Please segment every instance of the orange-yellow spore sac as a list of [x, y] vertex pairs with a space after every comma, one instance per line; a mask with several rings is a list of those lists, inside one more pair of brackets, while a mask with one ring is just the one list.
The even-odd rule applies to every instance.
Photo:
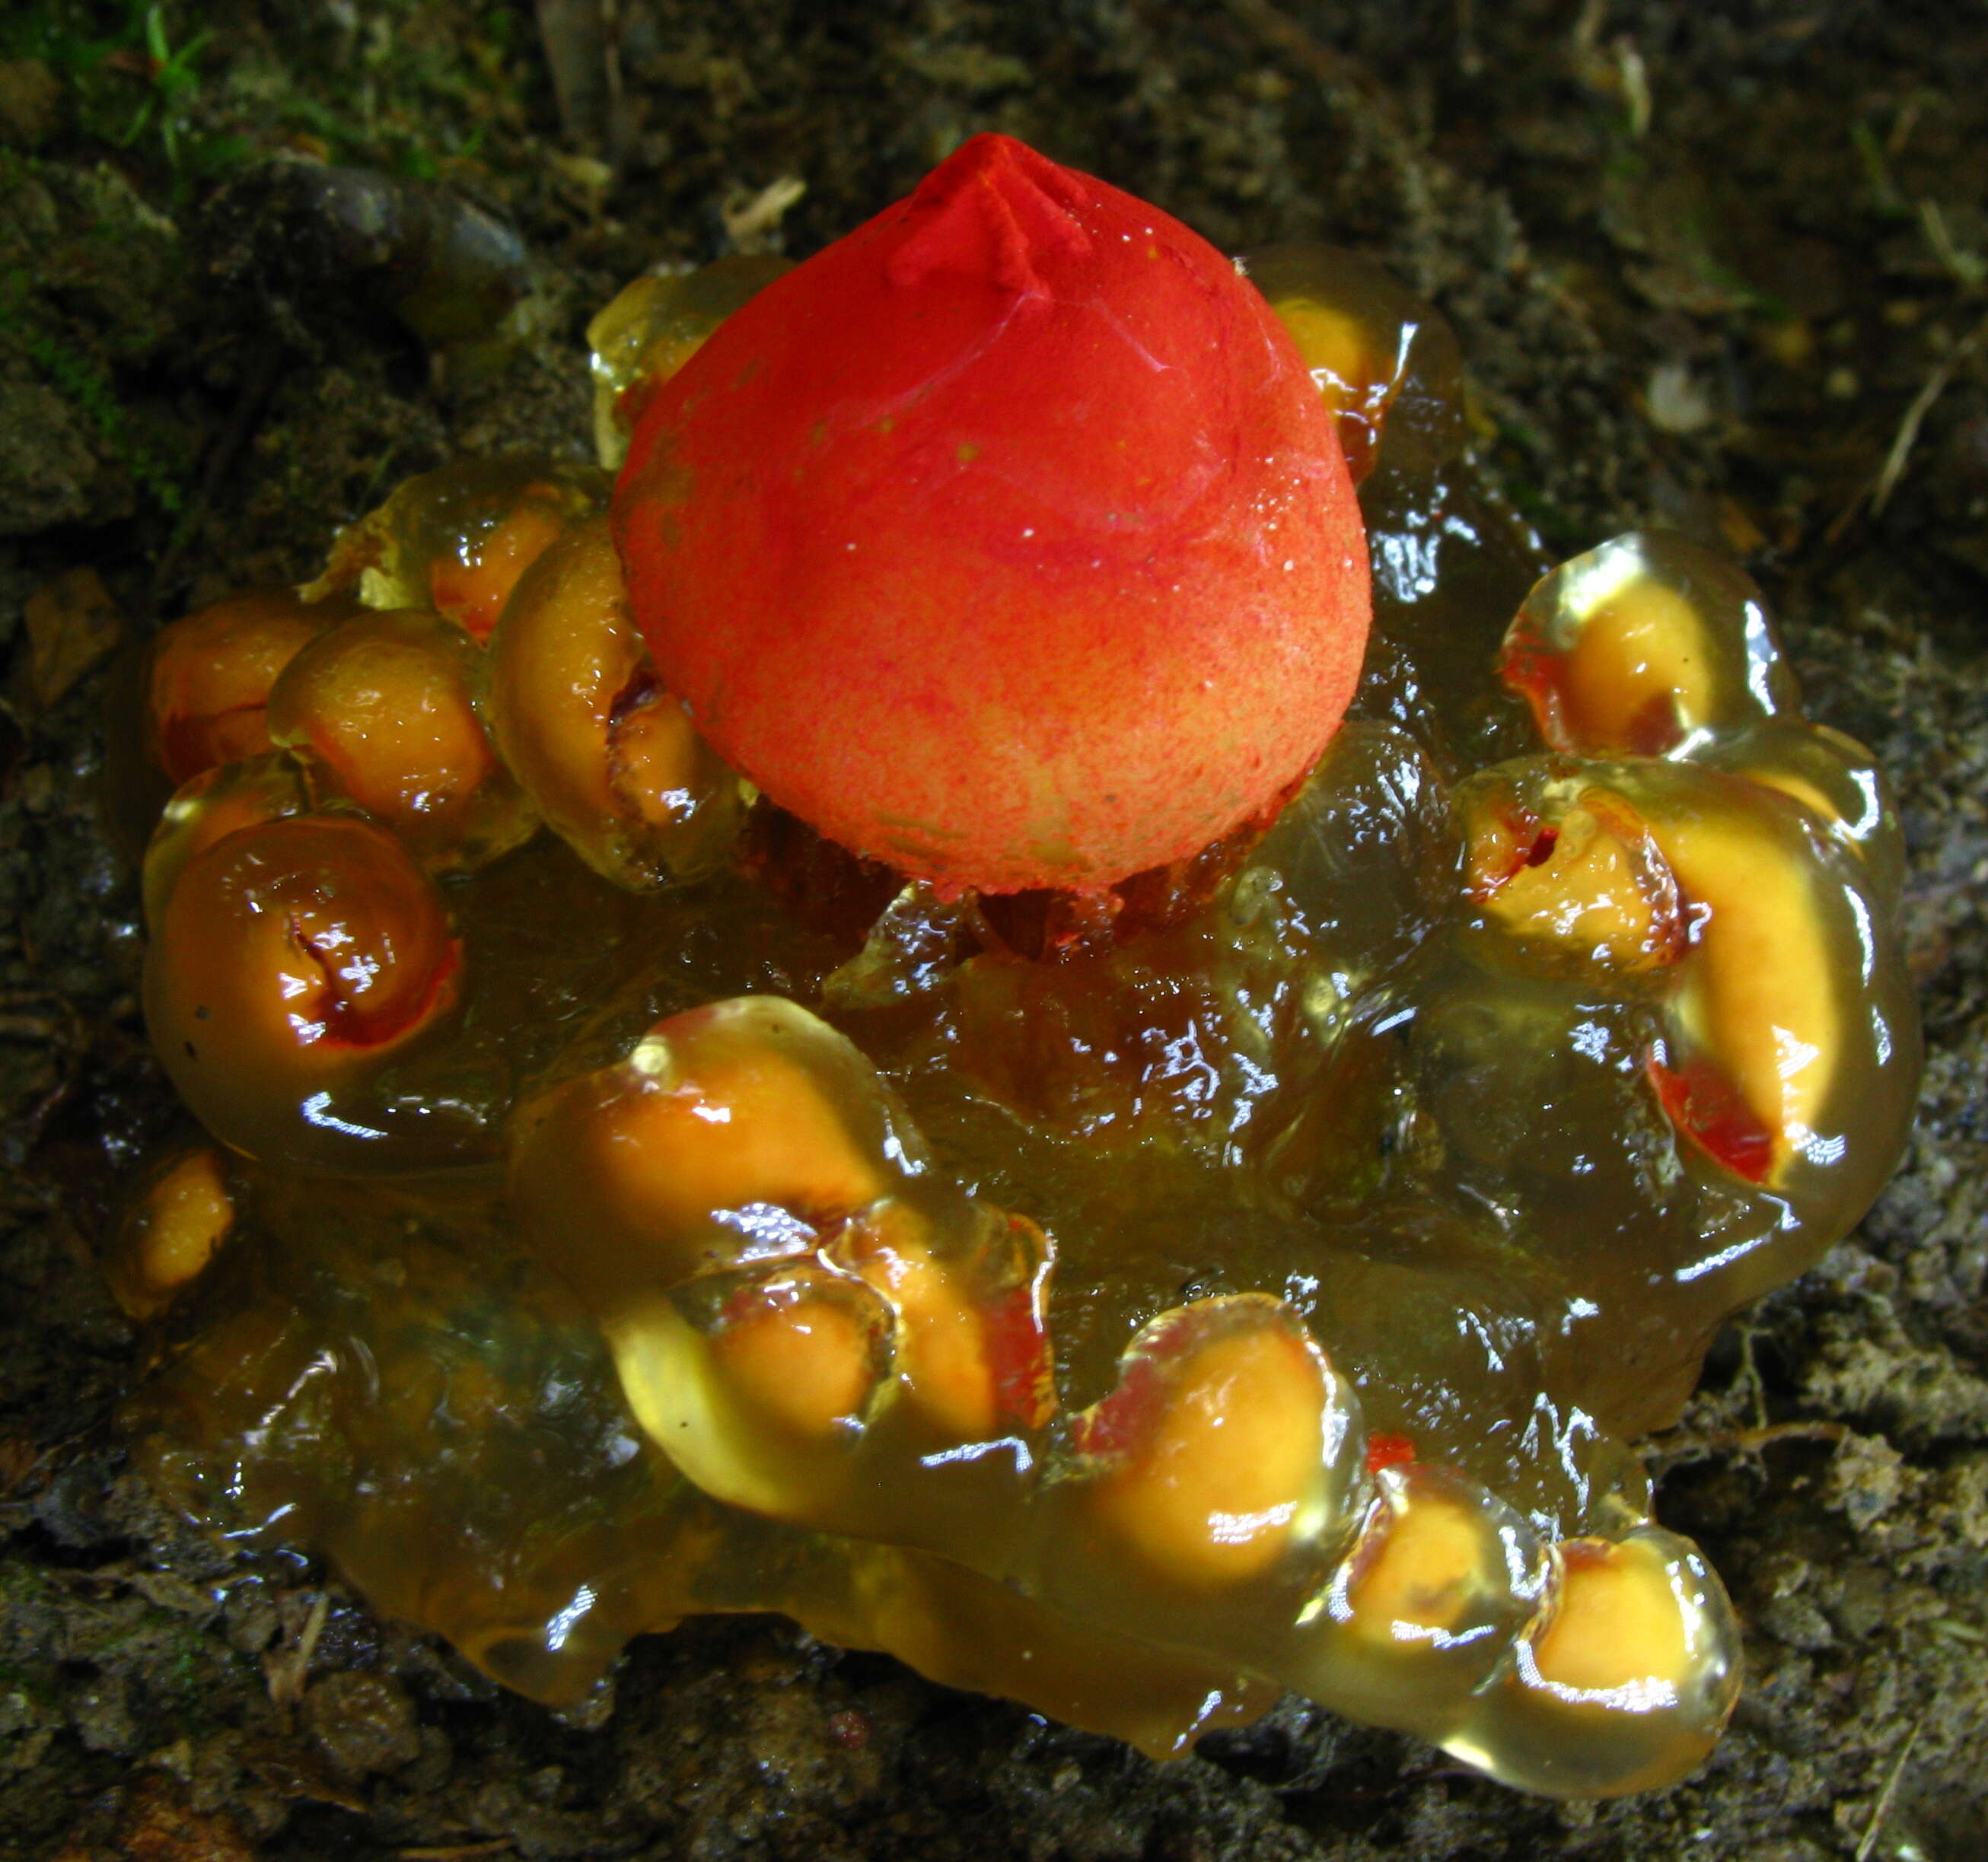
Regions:
[[975, 1203], [949, 1209], [950, 1222], [937, 1221], [913, 1205], [894, 1197], [877, 1202], [846, 1226], [828, 1249], [828, 1259], [862, 1279], [889, 1302], [896, 1318], [895, 1369], [904, 1404], [938, 1438], [954, 1444], [988, 1440], [1011, 1429], [1036, 1429], [1049, 1420], [1055, 1401], [1046, 1312], [1050, 1245], [1035, 1225]]
[[302, 766], [287, 753], [273, 752], [211, 769], [183, 785], [167, 803], [144, 853], [143, 885], [147, 924], [155, 928], [161, 923], [165, 905], [181, 873], [193, 858], [233, 832], [266, 821], [303, 813], [314, 804]]
[[878, 1325], [871, 1303], [843, 1296], [842, 1282], [802, 1272], [789, 1272], [729, 1298], [715, 1316], [709, 1347], [712, 1370], [731, 1389], [737, 1402], [755, 1412], [768, 1428], [807, 1445], [828, 1438], [845, 1424], [859, 1422], [877, 1388]]
[[847, 1485], [867, 1421], [889, 1392], [894, 1329], [891, 1306], [864, 1282], [810, 1260], [774, 1262], [697, 1276], [668, 1294], [634, 1299], [604, 1326], [629, 1407], [648, 1437], [708, 1495], [773, 1517], [811, 1523]]
[[737, 254], [693, 269], [645, 274], [624, 287], [590, 323], [587, 333], [594, 385], [594, 438], [600, 463], [610, 471], [618, 468], [627, 455], [631, 434], [649, 397], [689, 360], [720, 323], [777, 277], [793, 269], [793, 262], [769, 255]]
[[512, 1194], [532, 1245], [602, 1317], [695, 1273], [758, 1257], [807, 1252], [829, 1228], [900, 1187], [906, 1175], [909, 1134], [870, 1063], [847, 1039], [796, 1004], [772, 997], [739, 997], [687, 1012], [658, 1023], [620, 1061], [554, 1083], [521, 1105], [511, 1124]]
[[1408, 1645], [1442, 1650], [1470, 1641], [1492, 1645], [1493, 1657], [1501, 1645], [1486, 1632], [1507, 1617], [1514, 1629], [1537, 1600], [1537, 1548], [1522, 1520], [1481, 1489], [1452, 1475], [1409, 1462], [1383, 1468], [1376, 1478], [1380, 1491], [1366, 1529], [1334, 1579], [1330, 1605], [1333, 1616], [1361, 1641], [1391, 1649]]
[[1324, 245], [1292, 243], [1259, 248], [1244, 254], [1239, 264], [1289, 330], [1335, 424], [1354, 482], [1363, 481], [1382, 456], [1397, 470], [1428, 471], [1462, 454], [1467, 441], [1462, 397], [1462, 365], [1460, 348], [1447, 323], [1381, 267], [1351, 252]]
[[144, 994], [154, 1046], [183, 1098], [211, 1134], [235, 1149], [269, 1161], [322, 1165], [340, 1161], [381, 1135], [339, 1113], [344, 1096], [362, 1090], [381, 1065], [447, 1025], [458, 1002], [460, 961], [442, 902], [432, 882], [387, 830], [359, 818], [306, 815], [265, 822], [232, 833], [188, 862], [172, 890], [147, 952]]
[[270, 750], [264, 711], [271, 688], [292, 658], [328, 625], [351, 611], [348, 602], [308, 605], [292, 588], [276, 586], [251, 590], [224, 598], [171, 623], [160, 633], [151, 649], [147, 706], [147, 735], [154, 760], [176, 787], [217, 766]]
[[658, 836], [688, 824], [715, 786], [736, 793], [728, 774], [703, 744], [681, 701], [653, 681], [634, 686], [617, 704], [609, 728], [608, 766], [612, 786], [644, 829]]
[[681, 705], [660, 685], [639, 634], [627, 617], [623, 576], [604, 519], [587, 521], [547, 550], [522, 579], [490, 644], [485, 666], [485, 704], [492, 734], [505, 762], [553, 829], [597, 872], [624, 886], [645, 887], [703, 867], [729, 845], [739, 822], [738, 784], [697, 735]]
[[1863, 867], [1876, 899], [1894, 911], [1902, 886], [1905, 855], [1903, 830], [1888, 785], [1869, 750], [1839, 730], [1798, 718], [1776, 717], [1740, 732], [1724, 735], [1693, 753], [1692, 760], [1741, 776], [1788, 797], [1816, 820], [1827, 834], [1853, 855]]
[[1458, 798], [1472, 843], [1466, 875], [1510, 961], [1631, 984], [1658, 1008], [1661, 1038], [1648, 1056], [1650, 1082], [1666, 1115], [1692, 1147], [1741, 1180], [1797, 1194], [1808, 1242], [1819, 1252], [1875, 1195], [1908, 1120], [1917, 1051], [1916, 1020], [1890, 915], [1858, 856], [1834, 845], [1814, 808], [1767, 784], [1692, 761], [1650, 758], [1574, 764], [1538, 757], [1496, 765], [1461, 786]]
[[1675, 879], [1648, 828], [1629, 803], [1601, 786], [1583, 783], [1577, 772], [1525, 793], [1494, 771], [1460, 788], [1456, 803], [1467, 836], [1465, 887], [1491, 927], [1536, 950], [1554, 953], [1598, 974], [1622, 977], [1659, 971], [1677, 961], [1686, 947], [1687, 930]]
[[1505, 1678], [1478, 1695], [1467, 1725], [1445, 1744], [1511, 1783], [1561, 1796], [1621, 1794], [1673, 1781], [1699, 1762], [1715, 1743], [1737, 1697], [1741, 1674], [1738, 1630], [1723, 1588], [1694, 1544], [1648, 1525], [1616, 1541], [1573, 1539], [1554, 1548], [1555, 1574], [1547, 1603], [1520, 1641]]
[[1777, 647], [1758, 588], [1735, 564], [1676, 533], [1648, 531], [1625, 535], [1559, 566], [1532, 590], [1506, 637], [1501, 671], [1506, 684], [1530, 701], [1542, 736], [1554, 749], [1590, 756], [1688, 754], [1700, 732], [1731, 730], [1797, 708], [1799, 694]]
[[1315, 1599], [1299, 1612], [1292, 1655], [1281, 1673], [1315, 1698], [1354, 1715], [1432, 1730], [1452, 1722], [1499, 1663], [1540, 1603], [1547, 1573], [1544, 1549], [1535, 1530], [1510, 1506], [1456, 1472], [1409, 1459], [1380, 1467], [1374, 1475], [1375, 1495], [1357, 1537]]
[[411, 610], [366, 614], [325, 635], [296, 656], [270, 693], [268, 721], [272, 738], [306, 759], [321, 788], [343, 796], [393, 827], [417, 856], [438, 871], [473, 868], [523, 841], [534, 830], [537, 816], [493, 747], [476, 711], [472, 690], [479, 654], [462, 632], [428, 613]]
[[480, 644], [489, 639], [518, 580], [543, 551], [577, 522], [604, 507], [609, 488], [606, 476], [594, 468], [532, 455], [458, 461], [407, 480], [377, 509], [340, 532], [323, 573], [303, 592], [312, 600], [335, 591], [353, 590], [366, 607], [377, 609], [432, 608]]
[[1309, 1550], [1316, 1555], [1348, 1523], [1348, 1499], [1358, 1478], [1351, 1398], [1302, 1325], [1280, 1300], [1253, 1294], [1205, 1299], [1161, 1316], [1140, 1333], [1125, 1353], [1116, 1388], [1074, 1422], [1070, 1448], [1088, 1475], [1074, 1491], [1087, 1533], [1102, 1546], [1101, 1563], [1188, 1594], [1222, 1591], [1263, 1578]]
[[1804, 1160], [1875, 1195], [1867, 1154], [1887, 1146], [1895, 1124], [1888, 1083], [1913, 1046], [1912, 1013], [1888, 935], [1851, 861], [1827, 859], [1811, 827], [1782, 797], [1747, 781], [1683, 765], [1655, 765], [1631, 773], [1621, 786], [1635, 797], [1677, 882], [1693, 927], [1692, 947], [1665, 1005], [1669, 1039], [1653, 1074], [1672, 1120], [1716, 1158], [1745, 1178], [1778, 1184]]
[[114, 1298], [127, 1316], [142, 1323], [158, 1316], [201, 1275], [228, 1239], [235, 1220], [235, 1200], [221, 1158], [211, 1147], [203, 1146], [179, 1154], [156, 1170], [128, 1211], [106, 1261], [106, 1276]]

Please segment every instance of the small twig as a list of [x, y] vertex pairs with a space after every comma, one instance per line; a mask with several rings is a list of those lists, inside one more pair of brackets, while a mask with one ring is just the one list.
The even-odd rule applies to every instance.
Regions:
[[278, 1707], [287, 1709], [303, 1698], [309, 1666], [330, 1610], [329, 1593], [321, 1592], [313, 1600], [295, 1644], [263, 1658], [270, 1700]]
[[1958, 283], [1970, 291], [1979, 286], [1988, 272], [1988, 265], [1979, 253], [1956, 245], [1938, 202], [1929, 197], [1919, 201], [1918, 212], [1922, 233], [1937, 259]]
[[1886, 157], [1895, 159], [1902, 154], [1919, 122], [1926, 98], [1925, 92], [1915, 90], [1901, 106], [1883, 146]]
[[1872, 515], [1881, 514], [1901, 478], [1925, 417], [1961, 366], [1974, 355], [1988, 340], [1988, 318], [1985, 318], [1956, 345], [1930, 374], [1906, 411], [1871, 495]]
[[1823, 1440], [1840, 1443], [1849, 1433], [1846, 1424], [1830, 1420], [1805, 1422], [1793, 1421], [1756, 1427], [1733, 1433], [1729, 1444], [1744, 1452], [1752, 1452], [1785, 1440]]
[[1347, 87], [1369, 103], [1380, 105], [1390, 117], [1393, 114], [1391, 100], [1378, 80], [1359, 63], [1324, 44], [1296, 19], [1264, 0], [1225, 0], [1229, 12], [1269, 47], [1283, 54], [1322, 83]]
[[1825, 542], [1837, 542], [1867, 503], [1873, 517], [1882, 513], [1903, 474], [1925, 418], [1958, 372], [1988, 341], [1988, 318], [1985, 318], [1966, 335], [1932, 370], [1903, 415], [1883, 465], [1870, 486], [1852, 499], [1825, 532]]
[[1742, 1367], [1751, 1400], [1750, 1406], [1754, 1430], [1768, 1428], [1764, 1383], [1759, 1371], [1755, 1350], [1756, 1333], [1753, 1325], [1743, 1323], [1738, 1328], [1740, 1341]]
[[1951, 1617], [1930, 1618], [1924, 1625], [1929, 1632], [1974, 1645], [1988, 1644], [1988, 1631]]
[[721, 207], [720, 215], [729, 241], [735, 246], [776, 230], [783, 216], [805, 196], [808, 184], [800, 177], [790, 174], [781, 176], [738, 207]]
[[1658, 1448], [1658, 1458], [1666, 1468], [1727, 1451], [1752, 1455], [1786, 1441], [1824, 1441], [1838, 1445], [1851, 1433], [1845, 1424], [1834, 1421], [1790, 1421], [1743, 1429], [1679, 1437]]
[[1627, 111], [1627, 130], [1631, 140], [1641, 140], [1648, 133], [1653, 117], [1653, 105], [1646, 63], [1631, 35], [1625, 33], [1617, 38], [1614, 46], [1617, 69]]
[[1882, 1823], [1892, 1805], [1912, 1751], [1926, 1721], [1927, 1714], [1922, 1712], [1908, 1732], [1882, 1786], [1863, 1835], [1854, 1853], [1854, 1862], [1869, 1862]]

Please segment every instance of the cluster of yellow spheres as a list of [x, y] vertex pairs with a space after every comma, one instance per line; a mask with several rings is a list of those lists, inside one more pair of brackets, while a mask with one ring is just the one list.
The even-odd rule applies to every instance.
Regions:
[[[197, 1516], [324, 1549], [381, 1605], [438, 1628], [500, 1678], [554, 1701], [583, 1693], [629, 1635], [700, 1610], [783, 1609], [820, 1633], [1167, 1752], [1292, 1689], [1357, 1718], [1410, 1730], [1526, 1789], [1599, 1796], [1673, 1779], [1710, 1749], [1740, 1686], [1736, 1625], [1719, 1581], [1694, 1546], [1655, 1524], [1629, 1438], [1675, 1416], [1723, 1318], [1816, 1257], [1876, 1195], [1902, 1144], [1917, 1062], [1913, 1011], [1889, 926], [1900, 876], [1898, 829], [1868, 755], [1804, 716], [1756, 593], [1739, 572], [1678, 536], [1627, 536], [1547, 573], [1470, 485], [1452, 350], [1428, 314], [1344, 255], [1282, 250], [1249, 265], [1341, 422], [1377, 563], [1374, 647], [1350, 720], [1275, 823], [1108, 898], [948, 897], [837, 849], [757, 796], [705, 747], [630, 623], [600, 470], [534, 458], [455, 465], [411, 481], [338, 539], [316, 582], [229, 597], [168, 627], [150, 661], [147, 742], [175, 789], [145, 862], [151, 1036], [184, 1100], [215, 1141], [161, 1161], [112, 1262], [127, 1308], [171, 1326], [167, 1364], [134, 1415], [154, 1475]], [[603, 448], [769, 268], [735, 265], [636, 286], [596, 324]]]

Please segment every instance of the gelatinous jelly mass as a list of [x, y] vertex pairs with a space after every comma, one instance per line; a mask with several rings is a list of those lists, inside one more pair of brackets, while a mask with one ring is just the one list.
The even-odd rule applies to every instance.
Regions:
[[[1673, 1419], [1724, 1316], [1810, 1262], [1858, 1217], [1898, 1155], [1917, 1076], [1916, 1026], [1894, 937], [1898, 826], [1866, 753], [1806, 719], [1756, 590], [1680, 537], [1624, 537], [1547, 574], [1462, 464], [1455, 346], [1428, 313], [1348, 255], [1285, 248], [1252, 265], [1361, 473], [1374, 637], [1349, 717], [1273, 820], [1184, 809], [1228, 830], [1148, 870], [1063, 892], [935, 885], [756, 795], [707, 745], [634, 623], [604, 519], [543, 461], [451, 467], [403, 488], [340, 543], [331, 578], [372, 607], [276, 601], [275, 628], [196, 617], [161, 646], [152, 686], [158, 759], [183, 778], [147, 859], [148, 1015], [161, 1059], [215, 1142], [159, 1159], [108, 1263], [120, 1299], [170, 1347], [130, 1418], [144, 1465], [194, 1518], [326, 1554], [380, 1607], [439, 1630], [492, 1675], [547, 1701], [582, 1697], [631, 1636], [700, 1610], [763, 1610], [1165, 1754], [1293, 1689], [1357, 1718], [1417, 1732], [1516, 1786], [1586, 1796], [1661, 1784], [1709, 1749], [1740, 1687], [1736, 1627], [1700, 1553], [1655, 1525], [1631, 1438]], [[1030, 263], [1079, 265], [1090, 320], [1113, 319], [1100, 229], [1161, 228], [1122, 258], [1134, 271], [1201, 265], [1148, 209], [1002, 147], [981, 150], [827, 265], [907, 269], [945, 326], [997, 299], [1026, 321]], [[719, 394], [739, 351], [812, 358], [833, 411], [844, 378], [770, 285], [735, 344], [713, 325], [744, 293], [735, 274], [641, 282], [600, 319], [604, 426], [640, 421], [635, 486], [663, 470], [656, 411]], [[855, 428], [823, 438], [842, 474], [862, 447], [943, 556], [976, 481]], [[1135, 430], [1237, 395], [1233, 348], [1173, 363]], [[1045, 421], [1069, 527], [1097, 522], [1066, 402], [1030, 416], [1016, 394], [999, 443]], [[803, 612], [806, 577], [773, 562], [735, 563], [742, 612]], [[1184, 740], [1164, 773], [1185, 790], [1208, 779], [1209, 743]], [[840, 666], [817, 653], [782, 698], [835, 695]], [[1263, 509], [1281, 525], [1326, 485], [1300, 471]], [[1137, 641], [1087, 676], [1142, 690]], [[794, 460], [737, 463], [766, 502]], [[465, 564], [490, 582], [448, 624]], [[1043, 550], [1009, 566], [1034, 592]], [[1273, 375], [1287, 348], [1246, 340]]]

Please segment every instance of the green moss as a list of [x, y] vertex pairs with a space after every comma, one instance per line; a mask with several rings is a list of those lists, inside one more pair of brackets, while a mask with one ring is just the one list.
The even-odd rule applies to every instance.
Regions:
[[105, 449], [165, 512], [177, 515], [184, 504], [182, 489], [171, 467], [157, 450], [136, 432], [134, 420], [110, 378], [100, 364], [48, 329], [35, 314], [30, 295], [32, 282], [25, 272], [14, 270], [0, 275], [0, 333], [11, 336], [46, 382], [82, 412]]
[[63, 76], [76, 100], [77, 126], [84, 135], [123, 149], [160, 157], [174, 195], [184, 200], [194, 184], [243, 160], [252, 145], [238, 135], [201, 133], [188, 127], [188, 118], [201, 88], [201, 68], [213, 35], [204, 29], [181, 37], [178, 21], [188, 9], [169, 8], [158, 0], [121, 0], [121, 4], [87, 4], [80, 0], [39, 0], [0, 22], [0, 56], [39, 59]]

